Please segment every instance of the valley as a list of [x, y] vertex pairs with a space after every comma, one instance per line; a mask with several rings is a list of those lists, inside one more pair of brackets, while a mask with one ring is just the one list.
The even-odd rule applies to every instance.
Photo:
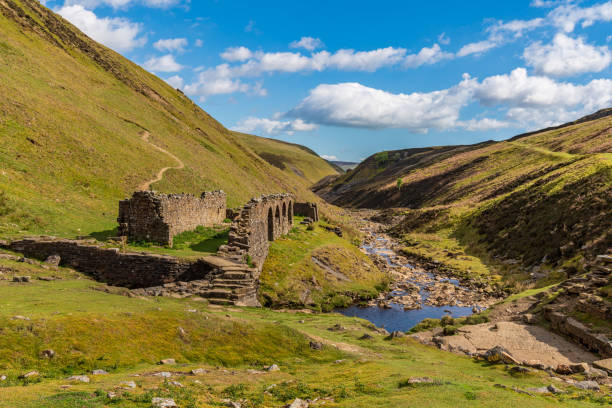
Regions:
[[[612, 403], [612, 107], [572, 121], [503, 140], [379, 151], [356, 163], [277, 138], [251, 135], [243, 123], [230, 129], [200, 108], [212, 95], [204, 95], [198, 100], [86, 35], [52, 8], [37, 0], [0, 0], [0, 395], [0, 408], [207, 407], [506, 407], [602, 407]], [[317, 125], [279, 113], [270, 120], [249, 119], [291, 136]], [[233, 77], [223, 77], [224, 84], [241, 90], [245, 98], [263, 97], [264, 90]], [[243, 59], [226, 51], [224, 73]], [[377, 55], [343, 50], [342, 57]], [[263, 54], [254, 50], [246, 67]], [[212, 71], [191, 67], [206, 78]]]

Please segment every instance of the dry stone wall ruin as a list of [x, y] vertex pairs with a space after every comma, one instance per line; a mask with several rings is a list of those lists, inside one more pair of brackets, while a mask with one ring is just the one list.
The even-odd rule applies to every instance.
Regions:
[[240, 262], [250, 261], [260, 270], [267, 256], [270, 242], [289, 232], [293, 225], [293, 218], [295, 202], [294, 196], [290, 194], [275, 194], [252, 199], [243, 207], [239, 211], [233, 222], [230, 230], [228, 244], [219, 248], [219, 255]]
[[50, 256], [57, 256], [63, 266], [71, 267], [107, 284], [131, 288], [135, 294], [160, 296], [165, 295], [179, 297], [196, 295], [206, 298], [212, 303], [227, 303], [239, 305], [258, 306], [256, 295], [262, 266], [268, 254], [269, 243], [288, 233], [292, 229], [294, 213], [318, 220], [317, 206], [313, 203], [303, 203], [296, 205], [294, 196], [290, 194], [275, 194], [252, 199], [240, 209], [226, 210], [226, 195], [222, 191], [206, 192], [199, 197], [186, 194], [175, 194], [167, 195], [149, 191], [134, 192], [133, 197], [119, 202], [119, 234], [130, 239], [156, 242], [165, 245], [172, 245], [172, 237], [181, 232], [194, 229], [199, 226], [210, 226], [223, 223], [226, 217], [233, 219], [227, 245], [222, 245], [215, 256], [207, 256], [197, 259], [188, 259], [158, 254], [130, 252], [116, 248], [109, 248], [94, 240], [70, 240], [47, 237], [28, 238], [11, 242], [6, 247], [27, 256], [43, 260]]
[[203, 192], [200, 197], [188, 194], [162, 194], [150, 191], [138, 191], [133, 194], [132, 198], [124, 200], [119, 202], [119, 235], [128, 237], [129, 240], [154, 242], [163, 245], [172, 246], [173, 237], [182, 232], [192, 230], [199, 226], [211, 226], [222, 223], [226, 217], [226, 194], [222, 191]]

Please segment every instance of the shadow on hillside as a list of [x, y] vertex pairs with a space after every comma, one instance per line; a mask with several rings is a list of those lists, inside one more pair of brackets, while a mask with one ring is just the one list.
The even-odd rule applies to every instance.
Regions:
[[103, 231], [93, 232], [89, 234], [89, 237], [93, 238], [99, 241], [107, 241], [110, 237], [114, 237], [118, 236], [118, 229], [117, 227], [112, 229]]

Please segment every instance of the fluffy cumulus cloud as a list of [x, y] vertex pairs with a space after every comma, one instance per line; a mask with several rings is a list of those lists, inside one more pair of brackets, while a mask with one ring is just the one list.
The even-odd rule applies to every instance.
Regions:
[[165, 80], [168, 84], [177, 89], [182, 89], [184, 85], [184, 81], [182, 77], [178, 75], [173, 75], [175, 76], [170, 77]]
[[553, 24], [568, 33], [573, 31], [578, 23], [584, 28], [592, 25], [596, 22], [607, 22], [612, 21], [612, 0], [607, 2], [583, 8], [571, 3], [557, 7], [549, 13], [548, 18], [552, 20]]
[[143, 66], [146, 69], [153, 72], [176, 72], [181, 70], [184, 68], [182, 65], [175, 61], [174, 57], [170, 54], [159, 57], [155, 57], [151, 58], [144, 63]]
[[328, 125], [369, 128], [404, 128], [417, 133], [423, 133], [431, 129], [446, 129], [454, 127], [459, 117], [460, 109], [470, 102], [474, 80], [465, 75], [464, 81], [449, 89], [425, 93], [396, 94], [364, 86], [358, 83], [322, 84], [311, 90], [309, 95], [297, 106], [287, 113], [288, 117], [300, 118], [308, 122]]
[[290, 45], [291, 48], [302, 48], [307, 50], [312, 51], [316, 49], [324, 47], [323, 43], [320, 39], [311, 37], [302, 37], [300, 40], [291, 42]]
[[176, 38], [172, 39], [161, 39], [155, 42], [153, 45], [157, 50], [164, 52], [183, 52], [188, 44], [188, 40], [185, 38]]
[[229, 94], [238, 92], [243, 93], [249, 93], [262, 96], [266, 95], [266, 90], [262, 88], [261, 83], [249, 84], [245, 83], [240, 79], [235, 77], [234, 73], [228, 64], [222, 64], [213, 68], [205, 69], [200, 72], [195, 82], [186, 85], [184, 89], [187, 94], [200, 96], [202, 100], [211, 95]]
[[562, 33], [558, 33], [551, 44], [547, 45], [543, 45], [539, 42], [531, 45], [525, 49], [523, 56], [527, 64], [533, 67], [537, 73], [553, 76], [568, 76], [581, 74], [589, 72], [597, 72], [601, 71], [609, 66], [612, 59], [612, 54], [607, 46], [595, 46], [585, 43], [583, 38], [572, 38]]
[[243, 46], [233, 47], [228, 48], [220, 55], [222, 59], [232, 62], [243, 61], [247, 60], [251, 58], [253, 54], [249, 49]]
[[[446, 130], [461, 129], [477, 131], [532, 125], [544, 126], [562, 123], [570, 119], [612, 105], [612, 79], [600, 79], [581, 85], [556, 81], [546, 76], [529, 76], [525, 68], [517, 68], [508, 74], [492, 76], [480, 81], [465, 74], [463, 80], [451, 88], [423, 93], [396, 94], [354, 83], [327, 84], [316, 86], [302, 102], [287, 113], [285, 117], [298, 118], [310, 123], [336, 126], [370, 128], [403, 128], [415, 133], [424, 133], [430, 130]], [[475, 103], [503, 112], [503, 118], [460, 119], [461, 109]]]
[[66, 5], [55, 11], [76, 26], [93, 39], [117, 51], [124, 52], [129, 51], [146, 43], [146, 39], [140, 35], [141, 29], [141, 25], [122, 18], [98, 18], [94, 12], [86, 9], [81, 5]]
[[320, 157], [326, 160], [333, 161], [337, 161], [338, 159], [338, 157], [334, 155], [326, 155], [324, 154]]
[[242, 132], [255, 133], [261, 133], [269, 135], [279, 134], [281, 133], [292, 134], [297, 131], [311, 131], [317, 129], [316, 125], [304, 122], [302, 119], [286, 120], [278, 120], [265, 118], [249, 117], [236, 125], [236, 126], [231, 129]]
[[453, 54], [441, 50], [440, 46], [438, 44], [434, 44], [431, 48], [426, 47], [422, 48], [417, 54], [410, 54], [406, 56], [405, 61], [405, 67], [416, 67], [424, 65], [430, 65], [438, 62], [445, 59], [449, 59], [453, 58]]

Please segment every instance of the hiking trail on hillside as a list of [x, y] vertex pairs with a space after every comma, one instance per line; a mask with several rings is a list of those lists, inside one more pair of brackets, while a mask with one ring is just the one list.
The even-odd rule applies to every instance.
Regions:
[[150, 134], [148, 131], [143, 131], [139, 134], [141, 134], [142, 139], [148, 143], [156, 149], [166, 154], [178, 162], [178, 166], [165, 167], [160, 170], [159, 171], [154, 179], [145, 182], [138, 186], [138, 190], [149, 190], [151, 185], [162, 180], [165, 172], [170, 169], [183, 169], [185, 166], [183, 162], [176, 156], [163, 148], [156, 145], [149, 140]]

